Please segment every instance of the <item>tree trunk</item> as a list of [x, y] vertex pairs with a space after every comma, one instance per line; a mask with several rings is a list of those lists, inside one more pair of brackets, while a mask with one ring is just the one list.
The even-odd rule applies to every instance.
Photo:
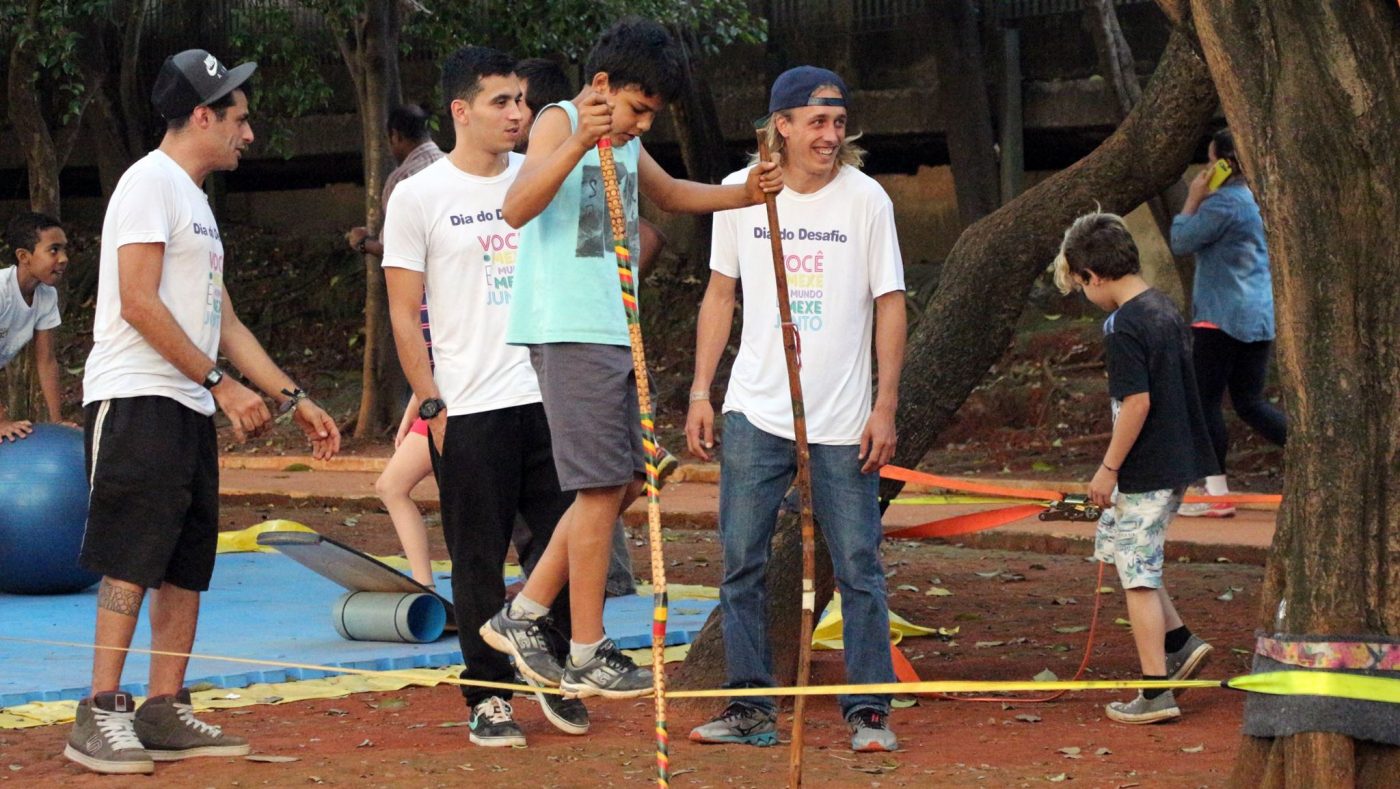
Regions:
[[925, 18], [932, 35], [932, 44], [937, 70], [937, 92], [953, 177], [959, 214], [965, 228], [996, 210], [1000, 203], [1000, 187], [994, 135], [976, 11], [971, 0], [937, 0], [929, 5]]
[[[1385, 0], [1315, 4], [1301, 0], [1263, 4], [1256, 2], [1192, 2], [1189, 14], [1168, 14], [1193, 24], [1236, 140], [1243, 168], [1264, 209], [1278, 314], [1279, 357], [1289, 421], [1284, 499], [1266, 573], [1258, 623], [1270, 633], [1400, 636], [1400, 277], [1400, 237], [1384, 228], [1400, 227], [1400, 203], [1393, 187], [1400, 182], [1400, 150], [1394, 143], [1400, 123], [1400, 9]], [[1310, 786], [1384, 785], [1400, 774], [1400, 749], [1315, 731], [1271, 740], [1244, 739], [1232, 780], [1235, 785]]]
[[[377, 234], [383, 225], [382, 191], [386, 176], [393, 167], [385, 133], [389, 109], [400, 102], [401, 92], [397, 56], [401, 23], [398, 3], [394, 0], [372, 0], [367, 6], [362, 25], [356, 32], [356, 49], [352, 54], [343, 44], [342, 51], [355, 83], [362, 128], [366, 213], [366, 226]], [[385, 280], [379, 258], [366, 254], [366, 296], [361, 401], [354, 428], [355, 438], [375, 435], [394, 423], [398, 416], [396, 390], [402, 390], [402, 375], [397, 361], [389, 318]]]
[[[781, 515], [774, 539], [767, 580], [769, 604], [768, 625], [773, 654], [774, 675], [777, 686], [791, 686], [795, 681], [800, 642], [800, 619], [802, 556], [800, 517], [794, 512]], [[713, 688], [723, 687], [727, 678], [722, 628], [723, 616], [721, 609], [716, 606], [693, 643], [682, 667], [670, 684], [677, 689]], [[815, 580], [816, 598], [815, 607], [818, 617], [832, 598], [835, 580], [828, 548], [819, 527], [816, 531]], [[696, 706], [713, 707], [712, 699], [698, 699]]]
[[[1202, 135], [1214, 109], [1214, 90], [1205, 66], [1184, 35], [1174, 33], [1139, 104], [1113, 134], [1084, 159], [1044, 181], [963, 232], [946, 260], [939, 285], [909, 340], [897, 420], [901, 433], [895, 464], [913, 467], [920, 461], [986, 371], [1006, 351], [1031, 285], [1053, 258], [1066, 226], [1077, 216], [1100, 204], [1105, 211], [1126, 213], [1178, 177]], [[882, 497], [888, 502], [903, 485], [888, 481], [882, 485]]]
[[[1112, 0], [1083, 0], [1087, 24], [1096, 49], [1100, 71], [1105, 81], [1108, 98], [1116, 105], [1119, 122], [1124, 120], [1141, 98], [1141, 90], [1136, 71], [1135, 60], [1117, 19]], [[1182, 210], [1187, 194], [1187, 185], [1179, 178], [1161, 193], [1147, 202], [1163, 241], [1169, 248], [1172, 218]], [[1180, 283], [1187, 314], [1190, 315], [1190, 304], [1193, 288], [1195, 262], [1192, 256], [1176, 256], [1172, 256]]]
[[[681, 95], [669, 105], [682, 159], [690, 179], [698, 182], [717, 184], [730, 172], [729, 161], [712, 94], [704, 74], [701, 49], [694, 30], [687, 26], [675, 25], [670, 29], [682, 49], [685, 80]], [[709, 242], [713, 225], [711, 213], [694, 216], [694, 230], [689, 248], [684, 252], [688, 267], [692, 272], [703, 273], [708, 270]]]
[[11, 51], [9, 59], [8, 90], [9, 116], [15, 135], [25, 155], [31, 209], [57, 218], [60, 214], [59, 165], [55, 143], [42, 112], [39, 93], [35, 82], [38, 66], [33, 57], [31, 45], [16, 45]]

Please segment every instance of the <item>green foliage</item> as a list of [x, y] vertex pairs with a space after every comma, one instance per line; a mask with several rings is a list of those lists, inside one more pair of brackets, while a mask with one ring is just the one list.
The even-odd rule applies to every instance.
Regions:
[[111, 0], [41, 0], [33, 10], [25, 0], [0, 0], [0, 44], [6, 52], [22, 51], [33, 68], [28, 81], [43, 93], [45, 109], [51, 112], [58, 125], [66, 125], [77, 120], [86, 104], [84, 80], [78, 59], [82, 41], [80, 30], [89, 18], [110, 13]]
[[323, 76], [314, 48], [306, 46], [306, 32], [298, 29], [295, 18], [285, 3], [274, 0], [251, 0], [242, 7], [233, 9], [229, 40], [231, 46], [228, 62], [255, 61], [260, 66], [250, 108], [264, 129], [262, 136], [268, 149], [284, 156], [290, 156], [290, 120], [324, 109], [334, 93]]
[[726, 43], [763, 41], [766, 35], [766, 20], [751, 13], [745, 0], [478, 0], [474, 3], [449, 0], [421, 0], [422, 10], [405, 19], [405, 37], [441, 54], [468, 44], [488, 42], [519, 57], [559, 55], [574, 63], [583, 60], [599, 34], [618, 19], [631, 15], [651, 18], [669, 26], [694, 29], [702, 45], [710, 54]]

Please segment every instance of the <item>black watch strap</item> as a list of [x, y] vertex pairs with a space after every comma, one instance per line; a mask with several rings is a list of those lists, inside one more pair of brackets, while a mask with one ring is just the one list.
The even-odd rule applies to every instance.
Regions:
[[225, 374], [217, 367], [213, 367], [206, 375], [202, 382], [202, 386], [207, 390], [211, 390], [223, 380]]
[[446, 403], [440, 398], [431, 398], [421, 402], [418, 412], [419, 418], [426, 420], [434, 419], [440, 413], [446, 409]]

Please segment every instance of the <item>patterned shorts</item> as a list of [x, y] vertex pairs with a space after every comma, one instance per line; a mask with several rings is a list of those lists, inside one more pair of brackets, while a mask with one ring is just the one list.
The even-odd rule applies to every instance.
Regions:
[[1094, 557], [1097, 561], [1112, 563], [1116, 566], [1123, 589], [1142, 588], [1157, 589], [1162, 587], [1165, 537], [1167, 527], [1181, 504], [1185, 487], [1175, 489], [1164, 489], [1139, 493], [1123, 493], [1115, 491], [1114, 506], [1105, 510], [1097, 524]]

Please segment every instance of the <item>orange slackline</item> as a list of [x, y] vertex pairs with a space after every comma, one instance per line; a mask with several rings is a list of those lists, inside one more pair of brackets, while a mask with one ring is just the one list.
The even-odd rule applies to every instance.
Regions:
[[971, 533], [998, 527], [1042, 512], [1046, 506], [1039, 504], [1028, 504], [972, 513], [947, 518], [886, 532], [884, 536], [888, 538], [936, 538]]

